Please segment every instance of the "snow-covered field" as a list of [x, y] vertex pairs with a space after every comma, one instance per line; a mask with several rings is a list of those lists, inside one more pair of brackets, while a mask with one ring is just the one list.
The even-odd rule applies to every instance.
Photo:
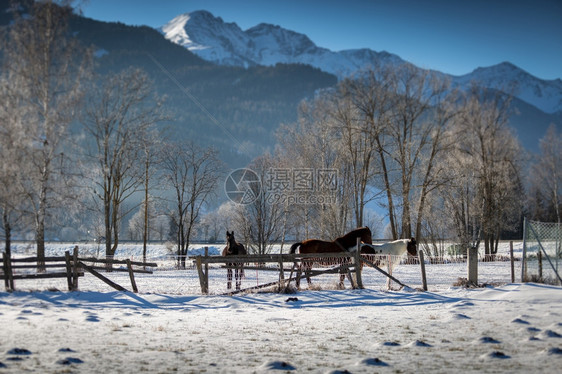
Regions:
[[[314, 290], [304, 289], [294, 294], [248, 293], [232, 296], [220, 296], [226, 289], [226, 270], [214, 267], [210, 272], [210, 296], [201, 295], [196, 270], [173, 270], [163, 250], [151, 247], [148, 258], [162, 265], [152, 274], [136, 276], [140, 293], [118, 292], [89, 274], [79, 279], [79, 292], [66, 292], [66, 279], [35, 281], [16, 281], [16, 293], [0, 292], [0, 373], [38, 372], [117, 373], [144, 372], [157, 373], [294, 371], [319, 373], [332, 372], [370, 373], [377, 372], [426, 372], [449, 373], [456, 370], [465, 372], [550, 373], [558, 372], [562, 366], [562, 288], [549, 285], [510, 283], [510, 262], [479, 263], [479, 282], [491, 284], [486, 288], [468, 289], [451, 286], [460, 277], [466, 277], [466, 264], [426, 265], [429, 293], [410, 290], [387, 291], [385, 279], [376, 271], [366, 268], [363, 273], [365, 290], [335, 289], [337, 274], [314, 280]], [[419, 265], [397, 265], [392, 274], [413, 288], [421, 286]], [[276, 274], [247, 270], [243, 288], [275, 279]], [[130, 290], [128, 274], [115, 272], [107, 276]], [[49, 255], [73, 248], [50, 244]], [[139, 246], [132, 246], [123, 256], [137, 258]], [[16, 255], [25, 255], [25, 247], [16, 247]], [[516, 266], [516, 279], [520, 281], [520, 267]]]

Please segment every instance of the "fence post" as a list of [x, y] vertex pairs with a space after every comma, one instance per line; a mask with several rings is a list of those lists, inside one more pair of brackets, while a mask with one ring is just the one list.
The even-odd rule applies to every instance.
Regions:
[[359, 237], [358, 236], [357, 241], [355, 257], [355, 261], [354, 259], [355, 265], [356, 281], [358, 289], [363, 289], [364, 287], [362, 281], [362, 266], [363, 264], [361, 260], [361, 238]]
[[279, 291], [285, 289], [285, 283], [284, 272], [282, 255], [281, 253], [279, 256], [279, 267], [280, 271], [279, 278]]
[[65, 258], [66, 266], [67, 278], [68, 290], [71, 291], [73, 290], [72, 268], [71, 261], [70, 253], [69, 251], [65, 251]]
[[[208, 264], [206, 260], [205, 263], [205, 270], [203, 269], [203, 265], [202, 256], [200, 255], [196, 257], [196, 264], [200, 281], [201, 291], [204, 294], [208, 294]], [[206, 259], [208, 253], [208, 249], [206, 246], [205, 248], [205, 257]]]
[[73, 290], [77, 290], [78, 288], [78, 268], [79, 264], [78, 257], [78, 246], [75, 246], [73, 250]]
[[542, 281], [543, 277], [543, 271], [542, 254], [540, 247], [537, 254], [538, 263], [538, 267], [539, 281]]
[[469, 285], [478, 286], [478, 248], [470, 246], [468, 250], [467, 273], [468, 271], [468, 281]]
[[[205, 261], [205, 271], [204, 278], [206, 293], [210, 292], [209, 291], [209, 280], [208, 276], [209, 272], [209, 266], [208, 261]], [[206, 259], [208, 258], [208, 248], [207, 245], [204, 249], [205, 260]]]
[[513, 241], [510, 241], [510, 254], [511, 272], [511, 282], [513, 283], [515, 282], [515, 278], [514, 261], [514, 256], [513, 245]]
[[203, 273], [201, 255], [198, 255], [196, 258], [196, 265], [199, 277], [201, 291], [204, 295], [206, 293], [205, 286], [204, 287]]
[[[387, 270], [389, 275], [392, 275], [392, 263], [391, 255], [387, 255]], [[390, 277], [388, 277], [387, 280], [387, 289], [390, 290], [391, 290], [392, 281]]]
[[526, 252], [527, 232], [527, 222], [526, 217], [524, 217], [523, 230], [523, 248], [521, 262], [521, 283], [526, 282], [527, 278], [526, 267]]
[[14, 287], [12, 274], [11, 263], [11, 259], [9, 255], [5, 252], [4, 251], [3, 256], [4, 278], [6, 291], [10, 292], [13, 291]]
[[134, 273], [130, 259], [126, 259], [127, 266], [131, 282], [132, 288], [134, 293], [138, 293], [138, 290], [134, 276]]
[[426, 273], [425, 266], [424, 253], [422, 249], [420, 249], [418, 254], [419, 258], [420, 265], [421, 269], [422, 281], [422, 286], [424, 291], [426, 291], [428, 290], [427, 285]]
[[7, 265], [6, 254], [7, 253], [3, 252], [3, 262], [2, 264], [3, 268], [4, 278], [5, 288], [7, 292], [9, 289]]

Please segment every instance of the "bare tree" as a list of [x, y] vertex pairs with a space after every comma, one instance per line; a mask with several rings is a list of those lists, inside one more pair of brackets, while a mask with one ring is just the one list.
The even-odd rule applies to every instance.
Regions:
[[478, 247], [480, 240], [484, 241], [486, 255], [496, 254], [501, 230], [512, 229], [519, 219], [521, 204], [521, 186], [519, 172], [522, 152], [518, 142], [507, 124], [510, 99], [475, 87], [463, 105], [461, 117], [455, 121], [454, 138], [464, 140], [457, 143], [454, 151], [448, 153], [447, 167], [451, 183], [443, 190], [445, 198], [454, 218], [457, 232], [463, 245]]
[[[422, 236], [422, 226], [427, 219], [435, 220], [431, 216], [432, 204], [428, 202], [437, 200], [430, 195], [441, 186], [447, 183], [447, 175], [438, 160], [446, 153], [451, 151], [458, 140], [448, 130], [454, 121], [459, 115], [459, 111], [455, 103], [458, 93], [454, 90], [445, 95], [449, 83], [434, 77], [429, 83], [433, 93], [431, 100], [432, 107], [423, 122], [420, 140], [422, 146], [416, 180], [419, 187], [416, 219], [414, 236], [418, 241]], [[442, 228], [442, 225], [433, 225], [426, 221], [426, 228]], [[441, 233], [441, 230], [430, 230], [434, 232]], [[438, 238], [445, 238], [441, 234]], [[430, 212], [425, 211], [428, 207]]]
[[[261, 254], [265, 254], [270, 252], [272, 244], [280, 240], [282, 236], [282, 229], [284, 206], [286, 202], [283, 197], [280, 199], [275, 198], [271, 195], [273, 191], [264, 185], [261, 191], [258, 190], [254, 191], [255, 201], [241, 207], [238, 211], [238, 220], [242, 223], [243, 233], [245, 243], [249, 253]], [[268, 172], [279, 165], [270, 154], [266, 154], [257, 158], [250, 164], [250, 168], [257, 173], [261, 181], [266, 181]], [[254, 184], [250, 188], [258, 188], [258, 185]]]
[[[390, 87], [393, 70], [386, 66], [376, 65], [359, 72], [353, 77], [342, 81], [339, 86], [339, 104], [333, 106], [339, 109], [334, 113], [340, 128], [343, 145], [343, 155], [350, 168], [350, 182], [353, 187], [353, 207], [356, 226], [364, 226], [364, 212], [366, 205], [378, 197], [379, 191], [376, 187], [378, 177], [387, 175], [382, 140], [390, 119], [392, 100], [392, 93]], [[391, 226], [394, 227], [394, 214], [389, 215]], [[393, 203], [391, 196], [388, 201], [391, 208]], [[391, 191], [390, 187], [385, 189], [388, 195]], [[384, 185], [389, 186], [388, 179]]]
[[341, 152], [340, 156], [343, 162], [349, 169], [349, 182], [351, 189], [351, 198], [355, 227], [364, 226], [364, 213], [365, 207], [375, 196], [371, 188], [374, 175], [377, 170], [374, 166], [376, 159], [376, 137], [378, 129], [378, 124], [377, 120], [380, 113], [378, 105], [380, 105], [379, 98], [371, 95], [370, 85], [361, 78], [356, 80], [346, 80], [339, 85], [335, 95], [330, 114], [334, 121], [334, 125], [338, 127], [339, 140]]
[[167, 183], [172, 189], [174, 196], [173, 205], [175, 206], [170, 215], [172, 221], [177, 229], [176, 235], [177, 245], [177, 255], [178, 267], [185, 268], [187, 252], [193, 231], [202, 211], [203, 207], [216, 190], [222, 168], [222, 164], [218, 158], [217, 151], [211, 148], [203, 149], [192, 142], [185, 144], [173, 143], [168, 145], [164, 152], [162, 167], [164, 171], [164, 177]]
[[[7, 75], [0, 78], [0, 159], [4, 160], [0, 165], [0, 210], [2, 217], [1, 231], [2, 231], [5, 243], [5, 252], [11, 256], [11, 244], [12, 232], [15, 227], [23, 216], [25, 200], [24, 191], [21, 187], [19, 180], [21, 176], [20, 169], [23, 164], [22, 153], [26, 146], [27, 141], [25, 131], [25, 126], [22, 115], [22, 106], [18, 104], [19, 96], [13, 94]], [[7, 70], [3, 69], [4, 74]]]
[[63, 146], [69, 125], [74, 118], [82, 96], [81, 84], [91, 61], [91, 54], [79, 45], [68, 29], [67, 21], [72, 12], [70, 6], [60, 6], [50, 1], [28, 3], [25, 16], [18, 14], [22, 9], [15, 8], [14, 22], [9, 28], [3, 49], [3, 57], [7, 64], [12, 93], [20, 98], [17, 103], [19, 109], [23, 110], [28, 140], [23, 149], [20, 168], [24, 175], [19, 181], [27, 199], [27, 203], [34, 222], [39, 270], [44, 270], [45, 242], [45, 233], [46, 221], [52, 209], [61, 203], [61, 192], [66, 192], [67, 166]]
[[[345, 159], [340, 131], [341, 123], [337, 124], [332, 115], [334, 108], [334, 97], [330, 95], [320, 96], [309, 102], [305, 101], [300, 105], [298, 124], [283, 126], [277, 137], [281, 145], [275, 157], [280, 168], [292, 170], [300, 168], [308, 169], [317, 174], [313, 189], [300, 192], [305, 204], [290, 204], [287, 208], [287, 225], [294, 228], [296, 237], [312, 238], [310, 237], [334, 238], [343, 234], [349, 227], [352, 219], [350, 209], [352, 197], [351, 169]], [[333, 180], [321, 181], [323, 171]], [[319, 195], [325, 197], [320, 201], [316, 200]]]
[[546, 134], [540, 141], [540, 152], [536, 161], [532, 164], [528, 179], [529, 181], [530, 194], [534, 200], [534, 208], [532, 212], [537, 219], [541, 219], [546, 221], [561, 222], [562, 218], [562, 135], [557, 130], [555, 125], [551, 125], [548, 129]]
[[155, 167], [161, 162], [162, 154], [162, 146], [161, 137], [158, 131], [153, 128], [148, 128], [142, 135], [140, 140], [141, 152], [143, 163], [143, 178], [144, 200], [142, 205], [143, 223], [142, 229], [143, 251], [143, 262], [146, 262], [147, 244], [149, 237], [149, 229], [150, 231], [149, 221], [150, 215], [154, 213], [148, 209], [151, 207], [149, 203], [150, 199], [149, 192], [152, 187], [151, 182], [156, 172]]
[[[395, 74], [391, 75], [392, 82], [389, 86], [392, 91], [393, 98], [392, 109], [392, 118], [385, 132], [387, 141], [383, 146], [384, 152], [383, 156], [388, 155], [396, 165], [397, 193], [400, 199], [402, 208], [401, 215], [401, 229], [392, 231], [403, 237], [412, 237], [413, 208], [411, 202], [416, 185], [416, 178], [420, 169], [421, 159], [429, 145], [430, 153], [439, 149], [439, 138], [434, 130], [442, 126], [442, 122], [435, 122], [426, 119], [430, 115], [436, 98], [440, 97], [448, 85], [437, 81], [431, 72], [416, 68], [406, 63], [398, 67]], [[426, 159], [425, 174], [422, 178], [427, 180], [431, 175], [431, 166], [435, 155]], [[420, 196], [425, 196], [426, 191]]]
[[126, 209], [123, 203], [143, 186], [146, 171], [142, 161], [146, 155], [143, 145], [150, 128], [164, 118], [160, 110], [160, 99], [154, 96], [146, 73], [137, 69], [130, 69], [104, 78], [100, 87], [94, 88], [86, 110], [84, 125], [94, 144], [90, 146], [90, 155], [93, 167], [94, 193], [96, 202], [101, 202], [105, 228], [105, 250], [107, 258], [113, 258], [118, 247], [121, 221], [135, 206]]

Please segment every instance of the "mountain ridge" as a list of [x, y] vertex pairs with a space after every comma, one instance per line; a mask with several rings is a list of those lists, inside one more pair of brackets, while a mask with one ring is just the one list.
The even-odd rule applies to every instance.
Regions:
[[[278, 63], [298, 63], [307, 64], [334, 75], [341, 79], [375, 63], [384, 64], [398, 64], [409, 63], [396, 55], [385, 51], [378, 52], [367, 48], [343, 50], [336, 52], [318, 46], [304, 34], [275, 25], [262, 23], [243, 31], [235, 22], [227, 23], [204, 9], [177, 16], [159, 29], [166, 39], [183, 46], [205, 60], [221, 65], [247, 67], [256, 65], [273, 66]], [[513, 95], [547, 113], [552, 114], [562, 112], [562, 79], [546, 80], [538, 78], [509, 62], [503, 62], [489, 67], [477, 67], [472, 72], [458, 76], [440, 73], [452, 81], [453, 86], [467, 90], [473, 81], [485, 87], [503, 91]]]

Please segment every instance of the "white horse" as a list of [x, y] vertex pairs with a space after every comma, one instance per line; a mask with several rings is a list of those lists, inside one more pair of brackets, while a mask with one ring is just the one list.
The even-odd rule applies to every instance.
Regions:
[[[379, 255], [381, 254], [386, 255], [401, 256], [407, 251], [409, 255], [413, 256], [417, 256], [417, 247], [415, 237], [410, 239], [401, 239], [385, 243], [377, 244], [361, 244], [361, 254], [372, 254]], [[353, 252], [357, 250], [356, 245], [348, 251]]]
[[[409, 256], [417, 256], [417, 247], [415, 238], [409, 239], [402, 239], [380, 244], [369, 244], [361, 243], [361, 254], [365, 256], [366, 259], [368, 259], [377, 266], [381, 266], [389, 261], [392, 263], [392, 269], [400, 261], [391, 261], [391, 256], [401, 257], [407, 251]], [[357, 249], [357, 245], [349, 249], [350, 252], [355, 252]]]

